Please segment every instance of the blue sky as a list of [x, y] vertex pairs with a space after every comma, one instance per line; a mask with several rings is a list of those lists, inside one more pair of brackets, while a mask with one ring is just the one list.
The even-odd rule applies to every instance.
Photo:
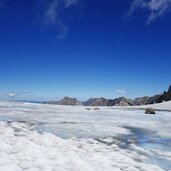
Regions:
[[132, 98], [147, 95], [151, 95], [162, 92], [167, 89], [171, 83], [171, 79], [170, 75], [171, 71], [171, 36], [170, 32], [171, 28], [171, 0], [123, 0], [119, 1], [107, 0], [109, 1], [99, 0], [33, 0], [28, 1], [22, 0], [0, 0], [0, 99], [7, 99], [52, 100], [68, 96], [76, 97], [82, 100], [92, 97], [100, 97], [113, 98], [123, 96]]

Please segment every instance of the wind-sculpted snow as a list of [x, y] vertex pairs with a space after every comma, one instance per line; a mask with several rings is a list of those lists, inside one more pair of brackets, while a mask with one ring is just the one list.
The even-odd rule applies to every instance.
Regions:
[[[139, 148], [136, 150], [131, 152], [126, 150], [121, 149], [118, 145], [114, 144], [109, 146], [105, 144], [113, 141], [112, 139], [106, 140], [104, 138], [103, 143], [92, 139], [79, 139], [75, 138], [71, 139], [62, 139], [52, 134], [48, 133], [40, 134], [35, 132], [29, 131], [29, 126], [26, 124], [16, 123], [8, 124], [2, 121], [0, 124], [0, 171], [7, 171], [34, 170], [36, 171], [49, 170], [63, 171], [61, 170], [88, 171], [93, 171], [97, 170], [102, 171], [118, 170], [118, 171], [122, 169], [126, 171], [136, 171], [140, 170], [145, 171], [162, 171], [162, 169], [154, 165], [149, 164], [145, 164], [144, 161], [148, 159], [144, 156], [147, 155], [153, 155], [152, 152], [146, 151], [142, 149], [135, 146], [134, 149]], [[136, 151], [142, 151], [140, 152], [146, 155], [139, 155]], [[20, 129], [20, 131], [15, 131], [15, 129]]]
[[0, 102], [0, 109], [0, 171], [165, 171], [163, 170], [171, 171], [171, 136], [170, 132], [171, 128], [171, 113], [167, 112], [157, 112], [157, 115], [145, 115], [143, 110], [127, 110], [115, 109], [111, 107], [104, 107], [97, 111], [92, 108], [88, 112], [85, 107], [77, 107], [45, 105], [24, 103], [4, 102]]

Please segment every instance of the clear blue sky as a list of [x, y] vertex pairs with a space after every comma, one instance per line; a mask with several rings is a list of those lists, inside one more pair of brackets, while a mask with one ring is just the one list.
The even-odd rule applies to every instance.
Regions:
[[119, 96], [134, 97], [147, 95], [151, 95], [162, 92], [167, 89], [171, 82], [171, 13], [169, 10], [171, 6], [170, 0], [160, 1], [162, 0], [122, 0], [118, 1], [110, 0], [43, 0], [31, 0], [27, 1], [23, 0], [0, 0], [0, 90], [1, 98], [27, 99], [38, 100], [58, 99], [64, 96], [69, 96], [76, 97], [82, 100], [91, 97], [99, 97], [114, 98]]

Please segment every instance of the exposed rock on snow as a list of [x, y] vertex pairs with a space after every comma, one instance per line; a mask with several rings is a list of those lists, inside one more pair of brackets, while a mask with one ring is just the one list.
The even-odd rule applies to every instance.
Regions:
[[129, 108], [136, 109], [136, 108], [139, 109], [137, 108], [143, 109], [150, 108], [154, 108], [156, 110], [171, 111], [171, 101], [167, 101], [169, 102], [165, 102], [156, 104], [149, 105], [137, 106], [133, 106]]
[[154, 109], [152, 108], [148, 108], [145, 110], [145, 114], [156, 114]]
[[76, 98], [65, 97], [60, 101], [49, 101], [48, 104], [52, 104], [65, 105], [78, 106], [82, 105], [81, 102], [76, 99]]
[[166, 93], [166, 90], [161, 97], [160, 97], [158, 102], [169, 101], [171, 100], [171, 85]]
[[100, 98], [91, 98], [87, 101], [83, 103], [83, 105], [88, 106], [136, 106], [147, 105], [151, 104], [162, 103], [162, 102], [171, 100], [171, 85], [166, 93], [166, 91], [162, 94], [155, 95], [151, 97], [147, 96], [137, 98], [133, 99], [129, 99], [124, 97], [120, 97], [115, 99], [106, 99], [102, 97]]
[[81, 105], [81, 104], [82, 103], [75, 98], [65, 97], [58, 103], [61, 105], [74, 105], [72, 106], [78, 105], [76, 106]]

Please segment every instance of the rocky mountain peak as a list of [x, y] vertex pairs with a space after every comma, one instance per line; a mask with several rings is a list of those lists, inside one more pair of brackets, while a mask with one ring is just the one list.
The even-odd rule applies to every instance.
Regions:
[[81, 105], [81, 102], [79, 101], [75, 98], [71, 98], [67, 96], [66, 96], [58, 103], [61, 105], [75, 105], [73, 106], [77, 105]]
[[168, 94], [171, 94], [171, 85], [168, 90]]
[[[102, 97], [100, 98], [91, 98], [85, 102], [83, 103], [84, 106], [135, 106], [151, 104], [160, 103], [164, 101], [168, 101], [171, 100], [171, 85], [166, 93], [166, 90], [163, 94], [159, 94], [151, 97], [146, 96], [133, 99], [128, 99], [124, 97], [120, 97], [115, 99], [106, 99]], [[68, 105], [82, 105], [82, 104], [82, 103], [75, 98], [71, 98], [67, 96], [60, 101], [51, 101], [47, 103], [51, 104]]]

